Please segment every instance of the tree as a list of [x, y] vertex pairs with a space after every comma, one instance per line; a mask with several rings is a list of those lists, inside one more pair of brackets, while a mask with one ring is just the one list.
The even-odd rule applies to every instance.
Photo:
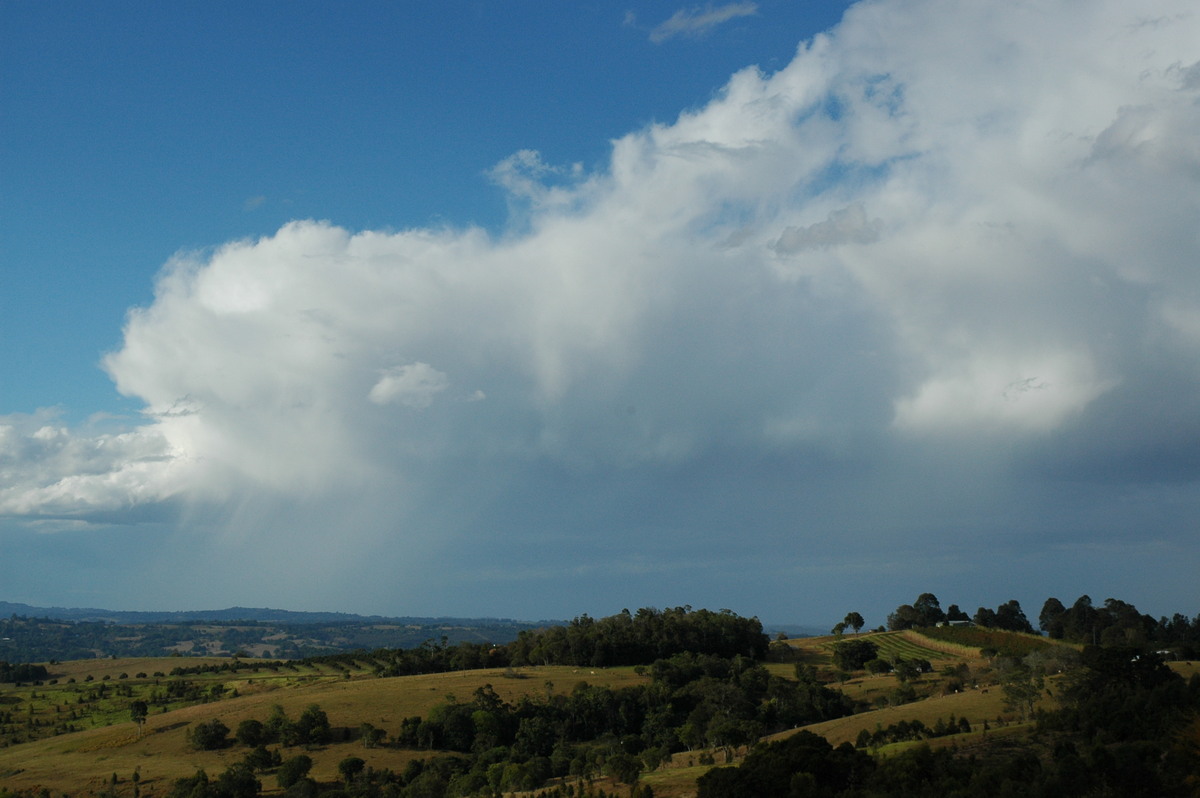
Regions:
[[888, 615], [887, 624], [888, 630], [893, 631], [905, 630], [913, 627], [919, 625], [921, 615], [912, 605], [904, 604], [898, 607], [894, 612]]
[[1072, 606], [1063, 616], [1064, 630], [1064, 639], [1077, 642], [1082, 642], [1095, 644], [1099, 642], [1099, 613], [1093, 606], [1091, 598], [1086, 594], [1079, 597]]
[[910, 660], [901, 658], [897, 658], [894, 664], [894, 672], [897, 678], [901, 682], [905, 682], [919, 679], [921, 671], [916, 660]]
[[995, 611], [985, 607], [979, 607], [972, 620], [974, 624], [981, 627], [990, 628], [995, 627], [996, 615]]
[[281, 764], [280, 754], [276, 751], [269, 750], [263, 745], [257, 745], [250, 750], [245, 756], [242, 761], [247, 767], [254, 771], [265, 771], [275, 767]]
[[225, 770], [216, 781], [213, 792], [221, 798], [256, 798], [261, 790], [261, 782], [255, 778], [251, 769], [243, 765], [235, 764]]
[[804, 684], [816, 684], [818, 681], [818, 672], [815, 665], [798, 662], [794, 664], [793, 670], [796, 680]]
[[130, 713], [132, 721], [137, 725], [138, 733], [139, 739], [148, 714], [148, 706], [146, 702], [141, 700], [135, 700], [130, 705]]
[[213, 719], [209, 721], [199, 723], [189, 734], [193, 746], [201, 750], [215, 750], [225, 747], [228, 743], [227, 735], [230, 729], [218, 719]]
[[1042, 676], [1033, 672], [1029, 668], [1022, 666], [1011, 669], [1004, 675], [1002, 686], [1005, 707], [1011, 711], [1019, 711], [1023, 720], [1028, 720], [1032, 713], [1034, 706], [1041, 695], [1044, 685], [1044, 680]]
[[862, 669], [866, 662], [877, 657], [879, 648], [872, 642], [868, 640], [852, 640], [835, 644], [833, 651], [833, 660], [835, 665], [841, 669], [850, 671]]
[[318, 705], [313, 704], [306, 708], [297, 721], [296, 726], [299, 742], [307, 744], [320, 744], [329, 742], [332, 735], [330, 723], [326, 714]]
[[839, 638], [843, 637], [844, 632], [848, 625], [847, 623], [843, 622], [839, 622], [832, 627], [831, 632], [834, 635]]
[[970, 616], [959, 608], [958, 604], [951, 604], [946, 611], [946, 620], [950, 622], [959, 621], [970, 621]]
[[266, 728], [262, 722], [254, 719], [249, 719], [239, 722], [235, 737], [242, 744], [252, 748], [266, 743], [269, 739], [269, 735]]
[[1065, 631], [1064, 617], [1067, 611], [1065, 607], [1059, 599], [1052, 597], [1046, 600], [1039, 615], [1039, 628], [1053, 639], [1062, 639]]
[[[699, 798], [757, 798], [761, 796], [830, 795], [847, 794], [849, 785], [863, 783], [875, 765], [869, 754], [846, 745], [835, 749], [822, 737], [807, 731], [801, 731], [785, 739], [755, 747], [739, 767], [715, 768], [710, 770], [697, 781]], [[900, 789], [887, 793], [881, 792], [872, 794], [900, 794]]]
[[373, 748], [377, 747], [386, 735], [385, 730], [377, 728], [368, 722], [364, 722], [360, 725], [359, 732], [360, 738], [365, 748]]
[[208, 777], [205, 771], [200, 769], [191, 777], [186, 777], [175, 780], [172, 790], [169, 794], [170, 798], [206, 798], [212, 794]]
[[352, 783], [357, 776], [365, 769], [365, 762], [362, 758], [355, 756], [351, 756], [345, 758], [339, 762], [338, 768], [343, 780], [346, 784]]
[[938, 599], [933, 593], [922, 593], [913, 604], [918, 620], [916, 626], [931, 627], [945, 620], [945, 614], [942, 610]]
[[843, 622], [845, 626], [853, 628], [857, 635], [861, 629], [865, 624], [864, 617], [859, 613], [853, 611], [847, 614]]
[[651, 771], [655, 771], [665, 762], [669, 762], [671, 758], [670, 750], [666, 747], [656, 747], [652, 746], [642, 751], [639, 756], [646, 770]]
[[1017, 632], [1033, 633], [1033, 628], [1027, 619], [1017, 600], [1012, 599], [999, 606], [995, 614], [995, 626], [1000, 629]]
[[605, 764], [605, 770], [617, 780], [630, 785], [635, 784], [640, 776], [641, 768], [641, 763], [639, 759], [624, 752], [619, 752], [608, 758]]
[[311, 758], [302, 754], [284, 761], [280, 766], [276, 776], [279, 787], [283, 789], [288, 789], [306, 777], [311, 769], [313, 762]]
[[286, 746], [294, 745], [298, 742], [296, 732], [296, 725], [289, 719], [281, 706], [277, 704], [272, 706], [266, 722], [264, 726], [269, 739]]

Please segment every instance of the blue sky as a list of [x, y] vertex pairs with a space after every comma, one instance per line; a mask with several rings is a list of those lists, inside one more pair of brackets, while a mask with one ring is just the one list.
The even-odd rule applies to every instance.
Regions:
[[8, 601], [175, 610], [236, 604], [377, 613], [550, 617], [687, 603], [824, 626], [856, 608], [872, 623], [926, 589], [969, 609], [1017, 598], [1033, 617], [1046, 597], [1119, 597], [1153, 613], [1197, 612], [1200, 304], [1195, 223], [1200, 203], [1200, 23], [1189, 2], [1071, 4], [762, 2], [720, 4], [8, 3], [0, 5], [0, 539]]
[[732, 72], [749, 64], [778, 67], [790, 59], [799, 40], [837, 22], [845, 3], [766, 3], [711, 29], [701, 26], [655, 45], [648, 37], [678, 9], [668, 5], [616, 8], [606, 3], [574, 3], [552, 9], [545, 3], [362, 3], [349, 10], [326, 3], [65, 3], [5, 3], [3, 68], [4, 245], [7, 274], [3, 303], [4, 412], [55, 406], [76, 421], [98, 410], [137, 410], [138, 402], [121, 402], [96, 364], [101, 353], [118, 346], [125, 309], [151, 301], [154, 275], [172, 253], [270, 233], [294, 218], [328, 219], [354, 230], [478, 224], [497, 231], [506, 225], [506, 198], [486, 178], [487, 169], [520, 149], [536, 148], [551, 161], [602, 165], [614, 137], [707, 101]]

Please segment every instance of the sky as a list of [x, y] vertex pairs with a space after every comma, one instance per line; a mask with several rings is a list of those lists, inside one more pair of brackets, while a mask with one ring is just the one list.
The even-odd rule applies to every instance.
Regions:
[[1045, 598], [1120, 598], [1155, 616], [1200, 613], [1200, 11], [1191, 0], [754, 2], [265, 3], [25, 2], [0, 2], [0, 598], [39, 605], [174, 610], [253, 606], [390, 615], [562, 618], [648, 606], [726, 608], [770, 622], [831, 626], [853, 609], [873, 626], [924, 591], [970, 611], [1016, 598], [1034, 622]]

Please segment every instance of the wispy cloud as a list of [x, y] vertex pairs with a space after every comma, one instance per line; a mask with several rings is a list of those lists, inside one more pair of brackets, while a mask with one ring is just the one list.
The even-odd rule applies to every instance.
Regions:
[[719, 6], [707, 5], [678, 10], [668, 19], [651, 30], [649, 37], [652, 42], [661, 43], [679, 36], [696, 38], [705, 36], [717, 27], [733, 19], [757, 14], [758, 6], [753, 2], [738, 2]]

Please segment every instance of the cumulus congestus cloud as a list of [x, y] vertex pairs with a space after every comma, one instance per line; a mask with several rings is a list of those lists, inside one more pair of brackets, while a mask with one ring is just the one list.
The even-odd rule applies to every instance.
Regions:
[[[881, 492], [902, 482], [907, 457], [935, 461], [949, 450], [986, 470], [1004, 458], [1019, 473], [1036, 449], [1043, 469], [1100, 456], [1119, 462], [1126, 449], [1154, 439], [1166, 453], [1197, 439], [1200, 403], [1188, 398], [1200, 349], [1200, 247], [1195, 220], [1200, 217], [1200, 24], [1189, 2], [1164, 2], [1155, 21], [1127, 2], [1011, 4], [1001, 3], [875, 2], [852, 7], [839, 27], [800, 46], [792, 63], [774, 74], [742, 70], [706, 105], [618, 139], [605, 166], [588, 174], [523, 150], [493, 169], [493, 178], [529, 207], [527, 224], [505, 237], [474, 228], [354, 232], [325, 221], [294, 221], [268, 237], [177, 256], [161, 271], [152, 304], [130, 312], [122, 346], [104, 361], [119, 391], [145, 402], [145, 423], [109, 439], [39, 424], [4, 426], [2, 510], [9, 515], [76, 514], [175, 499], [202, 506], [252, 495], [350, 497], [390, 534], [428, 535], [430, 529], [499, 534], [463, 508], [500, 510], [498, 495], [529, 496], [548, 470], [592, 475], [617, 495], [624, 471], [687, 474], [729, 451], [855, 468]], [[743, 3], [682, 16], [677, 27], [697, 30], [754, 9]], [[1174, 395], [1170, 436], [1151, 423], [1166, 389]], [[556, 509], [559, 525], [600, 505], [596, 496]], [[868, 528], [873, 521], [848, 499], [845, 528]], [[451, 511], [430, 497], [463, 489], [468, 497]], [[787, 510], [785, 485], [770, 504]]]

